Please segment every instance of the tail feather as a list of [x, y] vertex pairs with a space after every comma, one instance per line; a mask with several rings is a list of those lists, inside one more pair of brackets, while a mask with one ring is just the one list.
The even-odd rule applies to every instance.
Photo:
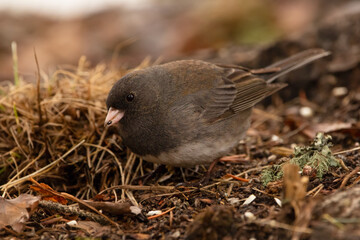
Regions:
[[267, 76], [267, 83], [271, 83], [273, 81], [277, 78], [287, 73], [303, 66], [311, 62], [323, 57], [330, 55], [331, 53], [325, 50], [321, 49], [308, 49], [283, 60], [277, 62], [271, 65], [266, 67], [264, 70], [269, 69], [278, 69], [277, 71]]

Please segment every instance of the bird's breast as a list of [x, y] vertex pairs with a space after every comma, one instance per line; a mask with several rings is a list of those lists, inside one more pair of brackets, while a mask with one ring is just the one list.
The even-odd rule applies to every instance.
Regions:
[[149, 154], [141, 156], [144, 160], [156, 163], [178, 167], [190, 167], [203, 164], [206, 165], [211, 163], [212, 161], [225, 155], [234, 147], [236, 146], [238, 142], [244, 135], [240, 135], [235, 136], [229, 135], [221, 138], [213, 139], [206, 138], [191, 142], [180, 145], [175, 148], [163, 152], [157, 155], [151, 155]]

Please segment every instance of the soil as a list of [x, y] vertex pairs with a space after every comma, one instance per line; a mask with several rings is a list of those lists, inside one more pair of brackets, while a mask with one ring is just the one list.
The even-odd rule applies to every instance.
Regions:
[[[5, 198], [14, 198], [25, 193], [42, 196], [32, 210], [20, 204], [14, 209], [25, 209], [29, 215], [21, 226], [21, 231], [15, 231], [14, 225], [3, 223], [8, 216], [3, 211], [0, 215], [0, 239], [72, 239], [87, 238], [110, 239], [337, 239], [360, 239], [360, 186], [360, 86], [359, 81], [360, 65], [358, 32], [360, 14], [345, 14], [341, 17], [325, 20], [312, 30], [296, 38], [280, 40], [270, 45], [244, 49], [232, 44], [221, 51], [208, 50], [193, 53], [186, 58], [200, 58], [214, 62], [230, 62], [251, 67], [262, 67], [302, 49], [320, 47], [332, 51], [332, 56], [293, 72], [280, 80], [288, 82], [289, 86], [257, 106], [253, 111], [252, 124], [246, 136], [232, 152], [216, 165], [208, 184], [193, 187], [184, 183], [196, 183], [204, 177], [207, 169], [203, 166], [188, 169], [172, 168], [161, 168], [154, 172], [158, 166], [141, 160], [129, 151], [121, 142], [114, 129], [104, 129], [103, 124], [106, 94], [116, 79], [132, 69], [115, 69], [101, 64], [91, 68], [83, 58], [77, 67], [59, 70], [49, 77], [50, 81], [35, 83], [22, 83], [18, 86], [2, 85], [2, 90], [0, 115], [0, 154], [2, 162], [0, 181]], [[270, 181], [266, 186], [262, 178], [264, 169], [289, 162], [294, 156], [293, 149], [297, 146], [310, 146], [319, 131], [331, 136], [331, 152], [339, 162], [339, 166], [332, 166], [320, 179], [317, 175], [317, 170], [307, 165], [302, 169], [291, 169], [292, 174]], [[89, 209], [89, 205], [101, 210], [103, 215]], [[10, 187], [6, 185], [22, 177], [19, 182]], [[138, 67], [145, 67], [150, 63], [145, 61]]]

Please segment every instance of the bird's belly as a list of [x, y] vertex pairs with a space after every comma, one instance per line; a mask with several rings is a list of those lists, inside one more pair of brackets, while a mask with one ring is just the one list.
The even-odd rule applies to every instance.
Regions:
[[148, 155], [141, 156], [144, 160], [156, 163], [178, 167], [191, 167], [197, 165], [206, 164], [210, 164], [214, 160], [223, 156], [236, 146], [238, 142], [243, 136], [228, 136], [227, 138], [209, 139], [208, 138], [204, 139], [194, 142], [183, 144], [177, 147], [166, 152], [161, 153], [158, 156]]

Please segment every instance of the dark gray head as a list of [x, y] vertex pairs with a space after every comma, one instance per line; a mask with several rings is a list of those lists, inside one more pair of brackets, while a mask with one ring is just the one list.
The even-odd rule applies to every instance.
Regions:
[[106, 101], [108, 111], [105, 122], [105, 125], [111, 126], [124, 118], [130, 118], [134, 113], [139, 112], [145, 113], [151, 111], [158, 101], [159, 91], [159, 85], [157, 80], [160, 76], [156, 68], [147, 68], [147, 69], [135, 71], [126, 75], [116, 82], [110, 91]]

